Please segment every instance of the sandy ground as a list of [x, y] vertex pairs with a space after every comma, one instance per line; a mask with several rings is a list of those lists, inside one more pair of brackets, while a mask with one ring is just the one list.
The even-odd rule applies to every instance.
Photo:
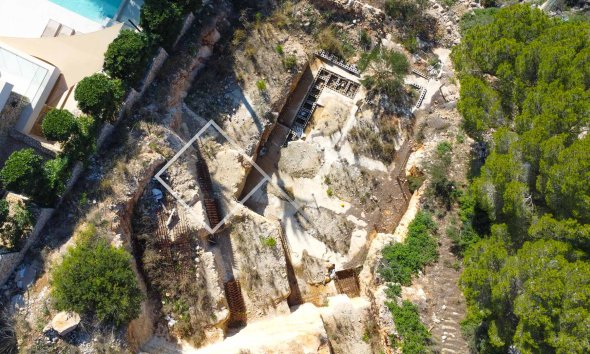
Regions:
[[291, 315], [272, 318], [256, 322], [249, 325], [236, 334], [227, 338], [223, 341], [201, 349], [195, 349], [185, 345], [182, 353], [196, 354], [240, 353], [247, 350], [248, 353], [326, 353], [330, 353], [327, 344], [327, 335], [322, 321], [320, 309], [311, 304], [300, 305]]

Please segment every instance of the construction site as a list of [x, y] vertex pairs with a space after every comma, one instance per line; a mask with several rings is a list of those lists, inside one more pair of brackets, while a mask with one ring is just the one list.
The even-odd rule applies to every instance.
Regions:
[[[130, 251], [140, 288], [145, 295], [140, 314], [120, 335], [122, 347], [133, 352], [168, 353], [272, 352], [277, 353], [370, 353], [388, 349], [396, 333], [378, 274], [381, 249], [390, 243], [402, 241], [409, 222], [416, 216], [421, 190], [410, 190], [409, 176], [422, 168], [421, 163], [437, 140], [425, 144], [415, 141], [418, 117], [436, 102], [443, 102], [441, 86], [457, 90], [446, 78], [452, 70], [445, 47], [426, 54], [438, 59], [436, 69], [425, 59], [402, 50], [411, 66], [402, 81], [408, 100], [401, 109], [382, 111], [382, 102], [363, 85], [363, 74], [355, 65], [359, 55], [342, 58], [314, 44], [316, 36], [306, 23], [322, 18], [322, 5], [303, 0], [290, 9], [278, 7], [272, 15], [243, 26], [249, 34], [237, 44], [235, 33], [245, 15], [225, 2], [190, 32], [166, 63], [126, 123], [124, 138], [115, 137], [109, 152], [98, 156], [73, 194], [89, 191], [88, 198], [95, 201], [82, 211], [72, 202], [76, 217], [56, 220], [47, 234], [58, 234], [44, 257], [57, 259], [71, 240], [65, 235], [90, 220], [116, 244]], [[350, 8], [335, 0], [333, 22], [353, 39], [351, 46], [359, 49], [358, 30], [364, 30], [383, 48], [402, 48], [384, 33], [383, 11], [360, 1]], [[278, 16], [292, 16], [296, 35], [275, 23]], [[284, 63], [287, 56], [294, 56], [297, 65], [288, 69]], [[26, 316], [40, 316], [40, 309]]]
[[[364, 94], [357, 69], [335, 60], [322, 51], [312, 57], [281, 111], [265, 123], [262, 131], [238, 127], [243, 131], [255, 131], [261, 142], [253, 149], [243, 145], [249, 135], [235, 133], [240, 116], [231, 117], [215, 128], [202, 121], [190, 123], [200, 133], [197, 139], [186, 136], [188, 147], [163, 170], [164, 187], [153, 179], [136, 206], [137, 220], [155, 220], [148, 228], [144, 223], [133, 228], [141, 244], [137, 249], [143, 264], [147, 281], [161, 300], [163, 313], [171, 313], [167, 321], [176, 323], [170, 329], [178, 336], [200, 330], [200, 338], [191, 337], [196, 342], [209, 342], [223, 331], [231, 331], [271, 315], [288, 315], [294, 307], [310, 302], [321, 307], [330, 297], [340, 294], [353, 298], [361, 296], [359, 274], [365, 261], [371, 238], [380, 233], [394, 230], [405, 212], [412, 196], [406, 177], [406, 164], [412, 151], [412, 142], [405, 136], [398, 136], [399, 145], [393, 163], [387, 165], [369, 156], [356, 157], [346, 134], [355, 126]], [[177, 287], [177, 283], [189, 285], [196, 278], [198, 291]], [[164, 274], [173, 275], [174, 283], [162, 280]], [[210, 318], [211, 311], [222, 313], [225, 317]], [[175, 307], [184, 307], [186, 311], [179, 317]], [[155, 241], [148, 238], [155, 233]]]

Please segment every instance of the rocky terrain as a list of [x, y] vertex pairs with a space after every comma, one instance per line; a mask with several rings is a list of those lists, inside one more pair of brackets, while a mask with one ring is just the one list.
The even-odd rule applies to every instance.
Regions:
[[[141, 103], [122, 125], [107, 149], [96, 156], [68, 202], [45, 231], [44, 242], [31, 251], [28, 264], [38, 264], [37, 279], [24, 295], [8, 283], [2, 294], [7, 300], [19, 295], [14, 323], [19, 341], [30, 349], [91, 352], [140, 351], [152, 353], [187, 352], [365, 353], [391, 351], [387, 346], [390, 335], [396, 334], [377, 269], [382, 248], [392, 242], [402, 242], [409, 223], [424, 203], [423, 188], [411, 193], [405, 176], [415, 169], [421, 170], [440, 141], [459, 139], [459, 117], [454, 105], [459, 95], [447, 49], [459, 40], [457, 20], [475, 4], [457, 1], [451, 7], [432, 1], [428, 11], [437, 19], [439, 35], [436, 49], [421, 55], [437, 58], [437, 66], [429, 65], [426, 59], [403, 50], [418, 73], [433, 72], [425, 77], [410, 73], [404, 81], [426, 89], [421, 105], [395, 113], [382, 113], [380, 102], [368, 96], [360, 77], [329, 61], [317, 57], [312, 27], [326, 21], [321, 12], [330, 7], [336, 14], [329, 20], [348, 34], [353, 48], [358, 47], [358, 30], [368, 30], [374, 43], [401, 50], [377, 1], [302, 1], [268, 12], [265, 18], [245, 22], [238, 10], [224, 2], [186, 36], [178, 52], [173, 54]], [[91, 222], [115, 245], [129, 250], [134, 256], [133, 266], [145, 298], [140, 316], [118, 333], [104, 333], [98, 324], [84, 322], [82, 328], [56, 341], [43, 335], [43, 328], [53, 317], [49, 296], [49, 270], [74, 240], [76, 232]], [[456, 261], [444, 232], [439, 233], [440, 261], [428, 267], [412, 287], [403, 288], [403, 298], [418, 302], [423, 320], [432, 332], [435, 350], [442, 352], [466, 352], [458, 323], [466, 308], [457, 285]], [[322, 69], [334, 73], [357, 89], [350, 95], [325, 87], [317, 97], [317, 107], [302, 139], [287, 142], [290, 128], [310, 86]], [[354, 269], [359, 292], [347, 292], [337, 273]], [[466, 158], [470, 141], [458, 143], [456, 179], [462, 179], [461, 161]], [[215, 200], [218, 220], [211, 215], [210, 196]], [[375, 132], [388, 133], [387, 142], [374, 138]], [[284, 60], [292, 55], [295, 65], [287, 67]], [[442, 216], [439, 221], [443, 226], [452, 216]], [[166, 186], [154, 179], [160, 175]], [[213, 236], [206, 228], [217, 228]]]

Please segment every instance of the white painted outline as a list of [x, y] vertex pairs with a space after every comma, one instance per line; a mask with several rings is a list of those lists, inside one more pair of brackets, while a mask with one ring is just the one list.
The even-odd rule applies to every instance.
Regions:
[[[290, 197], [261, 167], [257, 165], [255, 161], [237, 144], [211, 119], [196, 135], [187, 142], [183, 148], [178, 151], [178, 152], [154, 177], [171, 195], [175, 197], [180, 204], [191, 213], [194, 213], [191, 209], [173, 189], [160, 177], [172, 164], [178, 160], [183, 153], [208, 129], [212, 127], [216, 130], [229, 142], [231, 146], [243, 156], [264, 178], [257, 184], [253, 190], [248, 193], [238, 204], [242, 205], [260, 188], [266, 183], [270, 183], [279, 191], [283, 198], [289, 202], [295, 209], [295, 213], [299, 210], [300, 206], [293, 200]], [[227, 219], [232, 216], [237, 208], [233, 208], [213, 229], [206, 220], [202, 226], [212, 235], [219, 230], [220, 227], [224, 225]], [[202, 217], [200, 215], [196, 217]]]

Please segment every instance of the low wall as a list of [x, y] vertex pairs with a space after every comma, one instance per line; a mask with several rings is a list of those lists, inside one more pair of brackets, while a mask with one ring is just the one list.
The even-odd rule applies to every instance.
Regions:
[[195, 19], [195, 17], [193, 13], [189, 13], [185, 18], [183, 25], [180, 32], [173, 45], [172, 48], [175, 50], [183, 36], [185, 35], [188, 30], [192, 25]]
[[38, 239], [47, 222], [52, 216], [55, 210], [56, 209], [43, 208], [37, 218], [37, 219], [34, 227], [20, 251], [0, 255], [0, 286], [2, 286], [9, 278], [22, 261], [26, 253], [29, 249]]
[[156, 55], [153, 59], [146, 74], [143, 79], [141, 87], [139, 91], [139, 96], [142, 96], [146, 90], [151, 84], [159, 72], [161, 68], [166, 61], [169, 55], [164, 49], [160, 47]]
[[9, 136], [33, 148], [44, 155], [52, 158], [56, 156], [56, 152], [49, 149], [42, 145], [42, 143], [32, 137], [21, 132], [14, 128], [9, 130]]

